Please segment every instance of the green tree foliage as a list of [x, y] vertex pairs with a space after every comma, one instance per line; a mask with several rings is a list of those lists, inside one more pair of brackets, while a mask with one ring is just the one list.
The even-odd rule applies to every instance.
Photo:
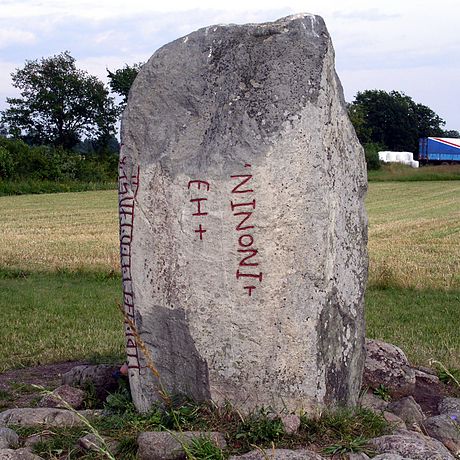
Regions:
[[130, 67], [127, 63], [122, 69], [118, 69], [113, 72], [107, 69], [109, 81], [109, 85], [112, 91], [113, 92], [119, 94], [122, 98], [121, 106], [124, 107], [127, 103], [129, 91], [135, 79], [143, 64], [144, 63], [136, 63], [131, 66]]
[[63, 182], [70, 181], [95, 182], [115, 182], [117, 175], [117, 155], [112, 155], [103, 159], [94, 155], [84, 155], [64, 150], [60, 147], [46, 146], [31, 146], [20, 140], [0, 137], [0, 179], [14, 181], [30, 180]]
[[355, 99], [349, 106], [349, 114], [361, 144], [377, 144], [390, 150], [418, 152], [418, 141], [419, 137], [439, 136], [444, 134], [442, 127], [446, 122], [428, 107], [414, 102], [411, 97], [397, 91], [388, 92], [381, 90], [368, 90], [358, 93]]
[[443, 137], [454, 138], [460, 138], [460, 134], [459, 131], [455, 130], [447, 130], [443, 132]]
[[114, 133], [118, 111], [108, 90], [100, 80], [84, 71], [77, 69], [74, 58], [67, 52], [39, 60], [27, 61], [22, 69], [18, 69], [12, 74], [13, 86], [19, 89], [21, 98], [6, 98], [10, 107], [2, 113], [2, 121], [8, 129], [9, 134], [16, 138], [21, 138], [33, 145], [51, 145], [64, 148], [73, 148], [82, 136], [104, 139]]

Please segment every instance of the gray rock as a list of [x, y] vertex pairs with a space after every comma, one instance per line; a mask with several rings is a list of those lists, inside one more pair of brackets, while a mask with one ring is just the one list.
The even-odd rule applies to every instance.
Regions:
[[0, 427], [0, 449], [11, 448], [17, 447], [19, 443], [19, 437], [16, 432], [9, 428], [4, 427]]
[[299, 450], [277, 449], [266, 449], [262, 451], [260, 450], [254, 450], [245, 454], [238, 456], [231, 456], [228, 460], [321, 460], [324, 458], [315, 452], [306, 450]]
[[439, 404], [439, 405], [438, 409], [441, 414], [451, 414], [453, 415], [458, 414], [459, 420], [460, 418], [460, 398], [449, 397], [445, 397]]
[[396, 454], [391, 454], [385, 453], [376, 456], [371, 459], [374, 460], [413, 460], [413, 459]]
[[453, 416], [446, 414], [443, 414], [431, 417], [424, 421], [423, 426], [428, 435], [440, 441], [455, 455], [460, 455], [460, 419], [456, 420]]
[[369, 456], [366, 454], [362, 452], [358, 452], [360, 453], [348, 453], [346, 459], [349, 460], [369, 460]]
[[364, 408], [369, 409], [377, 413], [384, 412], [388, 405], [388, 402], [368, 391], [361, 395], [359, 400], [359, 404]]
[[293, 434], [297, 432], [299, 430], [301, 423], [300, 417], [294, 414], [287, 414], [289, 415], [285, 415], [281, 416], [281, 421], [283, 425], [284, 431], [287, 434]]
[[412, 396], [408, 396], [397, 401], [395, 401], [388, 405], [387, 410], [393, 413], [401, 418], [406, 424], [410, 425], [415, 423], [419, 424], [426, 418], [420, 406], [414, 399]]
[[429, 369], [425, 368], [413, 368], [415, 373], [415, 376], [417, 381], [421, 381], [428, 384], [439, 384], [440, 382], [439, 378], [435, 375], [431, 372], [433, 371], [428, 372]]
[[89, 433], [78, 440], [78, 445], [83, 449], [89, 451], [99, 452], [107, 449], [112, 453], [116, 451], [118, 446], [118, 442], [113, 439], [109, 438], [103, 437], [104, 443], [93, 433]]
[[51, 431], [47, 431], [39, 433], [28, 436], [24, 441], [23, 444], [24, 447], [33, 448], [37, 443], [42, 442], [47, 442], [55, 434]]
[[28, 449], [22, 448], [17, 450], [9, 449], [0, 449], [0, 460], [43, 460], [43, 458], [31, 453]]
[[405, 355], [401, 349], [394, 345], [382, 341], [366, 339], [366, 358], [363, 379], [363, 385], [374, 389], [382, 385], [389, 389], [394, 396], [405, 396], [411, 394], [415, 387], [416, 379], [414, 370], [410, 365]]
[[68, 385], [74, 387], [84, 388], [89, 385], [93, 386], [97, 397], [99, 400], [104, 401], [108, 393], [116, 391], [118, 387], [118, 381], [116, 377], [119, 371], [119, 366], [102, 364], [100, 365], [84, 365], [76, 366], [69, 371], [62, 375], [62, 381], [63, 385]]
[[183, 446], [189, 444], [193, 439], [200, 438], [204, 438], [209, 439], [220, 448], [226, 448], [226, 443], [224, 437], [221, 433], [213, 432], [141, 432], [138, 437], [138, 447], [137, 458], [140, 460], [174, 460], [185, 459], [185, 454]]
[[397, 454], [415, 460], [453, 460], [455, 459], [442, 443], [437, 440], [412, 431], [400, 430], [395, 434], [382, 436], [377, 438], [374, 438], [369, 441], [369, 446], [379, 454]]
[[382, 414], [386, 421], [396, 429], [405, 429], [407, 428], [406, 424], [403, 419], [391, 412], [385, 411]]
[[[168, 392], [185, 393], [197, 400], [229, 401], [243, 411], [267, 405], [278, 411], [315, 413], [326, 405], [356, 405], [364, 361], [363, 295], [367, 276], [365, 193], [367, 185], [363, 152], [347, 115], [341, 86], [335, 72], [333, 46], [321, 17], [302, 14], [263, 24], [209, 26], [171, 43], [157, 51], [140, 71], [132, 87], [122, 121], [119, 190], [124, 307], [149, 350]], [[146, 362], [128, 326], [126, 333], [131, 390], [136, 407], [144, 412], [159, 398], [157, 378], [144, 370]]]
[[61, 427], [78, 426], [84, 425], [82, 421], [74, 412], [68, 410], [53, 408], [16, 408], [14, 409], [9, 409], [0, 413], [0, 424], [8, 425], [31, 426]]
[[83, 406], [85, 398], [85, 393], [82, 389], [73, 387], [69, 385], [62, 385], [54, 390], [51, 394], [47, 394], [41, 399], [39, 403], [39, 407], [43, 407], [66, 408], [65, 403], [66, 403], [71, 407], [75, 409], [79, 409]]

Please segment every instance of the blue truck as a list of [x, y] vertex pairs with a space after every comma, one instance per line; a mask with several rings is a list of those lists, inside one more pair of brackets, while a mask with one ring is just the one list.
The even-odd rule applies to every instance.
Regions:
[[418, 159], [421, 164], [449, 164], [460, 163], [460, 138], [448, 138], [429, 137], [419, 139], [419, 152]]

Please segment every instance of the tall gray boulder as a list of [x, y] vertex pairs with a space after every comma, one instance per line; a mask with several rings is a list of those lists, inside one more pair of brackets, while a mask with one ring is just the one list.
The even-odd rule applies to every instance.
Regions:
[[[347, 115], [342, 90], [334, 69], [334, 49], [322, 18], [304, 13], [264, 24], [218, 25], [201, 29], [160, 48], [143, 67], [132, 87], [122, 122], [122, 149], [120, 163], [120, 235], [125, 309], [151, 354], [166, 391], [186, 394], [198, 400], [231, 401], [244, 411], [259, 406], [314, 412], [327, 404], [354, 404], [357, 400], [364, 360], [363, 294], [367, 276], [366, 217], [363, 204], [367, 181], [363, 153]], [[148, 368], [139, 343], [128, 325], [126, 332], [130, 382], [136, 407], [145, 412], [159, 398], [158, 380]]]

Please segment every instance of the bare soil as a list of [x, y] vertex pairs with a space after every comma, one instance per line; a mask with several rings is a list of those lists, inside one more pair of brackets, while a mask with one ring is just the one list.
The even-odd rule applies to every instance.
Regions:
[[40, 390], [31, 386], [34, 385], [39, 385], [51, 390], [56, 388], [61, 385], [61, 376], [74, 367], [80, 365], [89, 363], [82, 361], [70, 361], [67, 362], [43, 365], [10, 370], [4, 373], [0, 374], [0, 410], [4, 410], [10, 408], [33, 407], [35, 403], [40, 397]]

